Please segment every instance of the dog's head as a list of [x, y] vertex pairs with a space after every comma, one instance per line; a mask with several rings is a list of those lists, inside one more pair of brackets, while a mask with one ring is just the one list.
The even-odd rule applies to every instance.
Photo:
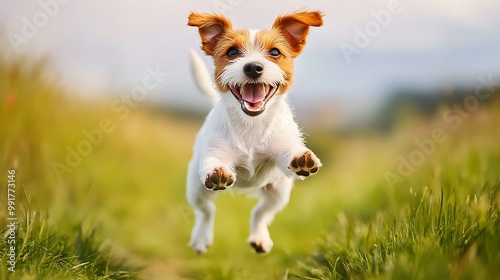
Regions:
[[266, 105], [275, 94], [284, 94], [292, 83], [293, 73], [293, 58], [299, 55], [305, 45], [309, 27], [322, 25], [322, 14], [318, 11], [299, 11], [294, 13], [280, 16], [275, 20], [271, 30], [233, 30], [231, 22], [223, 16], [218, 14], [206, 14], [190, 13], [188, 25], [198, 27], [202, 42], [202, 50], [208, 55], [213, 56], [215, 67], [214, 75], [217, 86], [223, 94], [231, 92], [236, 99], [241, 105], [241, 111], [250, 116], [256, 116], [264, 112]]

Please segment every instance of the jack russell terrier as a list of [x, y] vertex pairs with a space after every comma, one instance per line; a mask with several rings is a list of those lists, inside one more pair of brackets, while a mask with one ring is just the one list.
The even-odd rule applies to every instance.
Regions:
[[287, 93], [292, 83], [293, 73], [293, 59], [299, 55], [304, 47], [310, 26], [318, 27], [323, 24], [321, 11], [300, 11], [277, 17], [271, 29], [259, 30], [233, 29], [231, 21], [219, 14], [190, 13], [187, 25], [197, 27], [201, 38], [201, 49], [208, 55], [212, 57], [215, 64], [214, 77], [218, 92], [208, 84], [210, 79], [206, 68], [194, 51], [191, 54], [193, 74], [198, 85], [214, 102], [214, 106], [197, 135], [192, 158], [189, 164], [187, 179], [187, 199], [195, 211], [195, 223], [192, 231], [190, 244], [197, 253], [204, 253], [213, 242], [215, 206], [214, 199], [219, 192], [235, 187], [253, 191], [259, 195], [260, 201], [252, 210], [250, 225], [250, 235], [247, 241], [258, 253], [268, 253], [273, 245], [268, 228], [276, 213], [288, 203], [294, 178], [303, 179], [318, 172], [321, 163], [314, 153], [305, 146], [302, 132], [294, 121], [292, 112], [287, 102]]

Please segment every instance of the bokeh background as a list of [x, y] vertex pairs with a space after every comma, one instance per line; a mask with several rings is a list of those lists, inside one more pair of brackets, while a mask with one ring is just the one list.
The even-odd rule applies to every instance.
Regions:
[[[17, 169], [18, 215], [26, 217], [18, 235], [34, 242], [53, 232], [65, 236], [67, 254], [78, 256], [69, 268], [90, 278], [108, 273], [106, 264], [92, 266], [96, 254], [108, 252], [104, 258], [121, 263], [141, 279], [267, 279], [303, 276], [325, 278], [364, 276], [412, 275], [419, 267], [426, 277], [468, 275], [474, 271], [490, 276], [499, 253], [471, 253], [469, 244], [458, 255], [444, 250], [439, 261], [425, 263], [425, 254], [381, 258], [377, 269], [353, 270], [350, 257], [360, 250], [341, 249], [356, 241], [332, 241], [324, 236], [350, 230], [369, 240], [365, 227], [411, 213], [414, 200], [451, 195], [466, 209], [475, 196], [496, 206], [500, 163], [498, 88], [500, 84], [500, 2], [491, 0], [469, 1], [412, 1], [408, 0], [344, 1], [292, 1], [282, 2], [234, 0], [196, 1], [81, 1], [0, 1], [0, 170]], [[305, 50], [295, 61], [295, 80], [289, 98], [308, 143], [325, 164], [318, 175], [297, 183], [289, 206], [278, 215], [270, 230], [276, 244], [272, 254], [257, 257], [245, 243], [250, 210], [256, 201], [231, 192], [219, 197], [215, 243], [207, 255], [197, 257], [187, 245], [193, 217], [184, 197], [185, 175], [195, 135], [211, 105], [195, 86], [189, 68], [189, 48], [199, 49], [200, 41], [197, 30], [186, 25], [189, 12], [223, 12], [237, 28], [270, 28], [277, 15], [303, 9], [319, 9], [325, 14], [323, 27], [311, 29]], [[17, 275], [53, 275], [56, 260], [43, 259], [43, 250], [18, 262], [28, 268]], [[149, 75], [158, 83], [133, 102], [135, 91]], [[6, 222], [5, 187], [2, 181], [1, 225]], [[321, 246], [332, 253], [331, 260], [317, 261]], [[34, 212], [47, 231], [29, 222]], [[492, 237], [499, 232], [498, 223], [489, 221]], [[29, 225], [40, 230], [39, 236], [30, 236]], [[204, 57], [207, 66], [212, 69], [211, 59]], [[3, 267], [0, 276], [9, 275]]]
[[[320, 28], [313, 28], [305, 54], [296, 60], [296, 83], [290, 97], [298, 111], [336, 111], [333, 116], [325, 116], [320, 120], [331, 125], [352, 121], [372, 113], [392, 94], [407, 88], [413, 91], [436, 91], [455, 86], [475, 86], [478, 76], [498, 73], [500, 38], [498, 34], [500, 4], [495, 1], [424, 1], [334, 1], [326, 3], [321, 1], [290, 1], [284, 3], [251, 2], [242, 0], [226, 1], [187, 1], [183, 2], [161, 1], [124, 1], [112, 0], [105, 3], [98, 1], [70, 1], [65, 5], [60, 4], [58, 12], [26, 43], [17, 44], [19, 51], [50, 58], [55, 72], [63, 83], [84, 96], [108, 94], [118, 91], [127, 92], [141, 81], [146, 67], [159, 65], [170, 77], [148, 96], [151, 101], [177, 109], [208, 109], [207, 102], [201, 98], [189, 75], [188, 48], [198, 48], [199, 42], [196, 29], [186, 27], [186, 16], [192, 11], [206, 12], [215, 11], [223, 12], [233, 21], [235, 28], [269, 28], [277, 15], [305, 8], [323, 10], [326, 24]], [[31, 22], [41, 7], [37, 1], [4, 1], [0, 14], [5, 33], [22, 34], [26, 18]], [[371, 25], [378, 13], [384, 19], [383, 11], [393, 2], [396, 8], [390, 20], [385, 20], [379, 31]], [[347, 59], [342, 49], [342, 43], [360, 48]], [[370, 35], [366, 44], [359, 38], [360, 45], [354, 44], [359, 30]]]

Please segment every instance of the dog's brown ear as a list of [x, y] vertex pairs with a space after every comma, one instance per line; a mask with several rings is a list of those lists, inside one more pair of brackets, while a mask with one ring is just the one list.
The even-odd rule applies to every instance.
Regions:
[[301, 52], [306, 42], [306, 38], [308, 34], [309, 28], [311, 26], [317, 27], [322, 26], [323, 22], [322, 18], [323, 16], [320, 11], [300, 11], [293, 13], [280, 16], [276, 19], [273, 25], [273, 29], [278, 29], [284, 36], [287, 40], [291, 47], [292, 52], [294, 57], [298, 56]]
[[198, 27], [200, 36], [202, 40], [202, 50], [208, 55], [212, 55], [217, 44], [222, 35], [227, 31], [232, 29], [232, 25], [230, 21], [222, 15], [216, 14], [205, 14], [191, 13], [188, 18], [188, 25], [191, 26]]

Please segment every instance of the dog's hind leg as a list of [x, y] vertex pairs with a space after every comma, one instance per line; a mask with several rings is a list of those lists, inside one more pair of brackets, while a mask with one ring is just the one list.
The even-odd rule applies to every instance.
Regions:
[[206, 252], [209, 246], [213, 243], [214, 233], [213, 234], [214, 228], [215, 206], [214, 199], [216, 195], [216, 192], [206, 189], [199, 180], [196, 172], [193, 172], [193, 168], [189, 168], [187, 180], [187, 199], [189, 203], [194, 210], [195, 214], [195, 222], [192, 230], [190, 243], [189, 243], [198, 254]]
[[260, 199], [258, 204], [253, 208], [250, 223], [250, 235], [247, 241], [255, 250], [258, 253], [267, 253], [273, 248], [273, 243], [268, 230], [268, 226], [273, 220], [276, 213], [285, 207], [288, 203], [294, 179], [283, 176], [277, 182], [267, 185], [260, 190]]

